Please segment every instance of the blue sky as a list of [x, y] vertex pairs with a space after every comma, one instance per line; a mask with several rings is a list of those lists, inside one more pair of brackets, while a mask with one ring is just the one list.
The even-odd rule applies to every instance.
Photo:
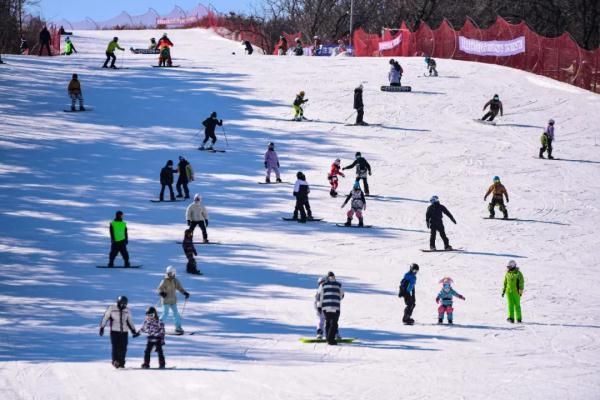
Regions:
[[[41, 0], [38, 5], [30, 8], [33, 14], [40, 14], [47, 19], [57, 19], [64, 18], [71, 21], [78, 21], [88, 17], [100, 21], [108, 19], [118, 14], [122, 11], [125, 11], [132, 15], [137, 15], [145, 13], [149, 8], [153, 8], [161, 15], [166, 14], [172, 10], [176, 4], [185, 10], [191, 9], [200, 3], [206, 6], [210, 3], [206, 0], [205, 1], [197, 0]], [[213, 0], [210, 4], [220, 12], [234, 11], [248, 13], [252, 9], [250, 4], [258, 4], [260, 0]]]

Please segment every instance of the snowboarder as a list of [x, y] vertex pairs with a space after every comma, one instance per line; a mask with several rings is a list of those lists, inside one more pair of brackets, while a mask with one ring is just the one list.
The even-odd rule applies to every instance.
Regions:
[[444, 314], [448, 314], [447, 315], [448, 324], [453, 324], [453, 297], [455, 296], [462, 300], [466, 300], [464, 296], [455, 291], [452, 287], [453, 280], [449, 277], [445, 277], [438, 283], [442, 283], [442, 290], [438, 294], [436, 298], [436, 303], [439, 304], [438, 311], [438, 324], [443, 324]]
[[366, 211], [366, 201], [365, 196], [362, 190], [361, 190], [359, 181], [357, 180], [354, 184], [352, 191], [347, 195], [345, 200], [341, 207], [342, 208], [347, 204], [350, 199], [352, 199], [351, 204], [351, 209], [347, 213], [347, 220], [344, 226], [351, 226], [351, 222], [355, 213], [359, 221], [358, 226], [360, 227], [364, 226], [363, 221], [363, 211]]
[[326, 340], [329, 345], [337, 345], [336, 335], [338, 332], [338, 324], [340, 316], [341, 305], [341, 301], [344, 297], [344, 291], [341, 283], [337, 281], [334, 273], [332, 271], [328, 272], [326, 281], [320, 285], [317, 306], [317, 312], [319, 313], [323, 312], [325, 316]]
[[40, 47], [38, 56], [39, 55], [40, 57], [45, 46], [46, 50], [47, 49], [48, 56], [52, 56], [51, 47], [50, 49], [51, 39], [51, 35], [46, 26], [44, 26], [39, 35], [39, 43]]
[[342, 168], [343, 170], [350, 169], [356, 166], [356, 180], [357, 182], [361, 180], [363, 181], [364, 189], [365, 196], [369, 196], [369, 187], [367, 179], [367, 175], [371, 176], [371, 167], [365, 158], [362, 157], [361, 152], [356, 152], [355, 157], [355, 161], [351, 164], [347, 166]]
[[160, 318], [161, 323], [168, 317], [169, 311], [172, 311], [175, 322], [175, 334], [183, 334], [184, 330], [182, 329], [181, 318], [177, 306], [177, 302], [176, 291], [178, 291], [184, 295], [186, 303], [190, 295], [183, 287], [180, 282], [176, 277], [176, 269], [172, 266], [168, 266], [166, 269], [166, 276], [161, 282], [157, 290], [162, 300], [163, 309], [163, 313]]
[[300, 91], [296, 96], [296, 97], [293, 103], [294, 115], [293, 121], [297, 121], [306, 120], [306, 119], [303, 114], [303, 111], [302, 104], [308, 102], [308, 99], [304, 99], [305, 93], [304, 91]]
[[265, 182], [270, 183], [271, 172], [274, 171], [276, 176], [276, 183], [282, 183], [280, 176], [279, 168], [280, 166], [277, 154], [275, 151], [273, 142], [268, 143], [268, 148], [264, 156], [264, 164], [266, 171], [267, 169], [266, 175]]
[[354, 101], [353, 108], [357, 111], [357, 115], [355, 125], [364, 125], [362, 126], [369, 125], [363, 121], [364, 111], [363, 96], [362, 98], [363, 90], [363, 85], [361, 84], [355, 88], [354, 93]]
[[552, 144], [554, 140], [554, 125], [555, 121], [553, 119], [549, 119], [548, 125], [546, 129], [543, 133], [541, 137], [541, 142], [542, 146], [539, 151], [539, 158], [544, 158], [543, 153], [547, 151], [548, 159], [555, 159], [552, 155], [553, 148]]
[[429, 76], [433, 76], [437, 77], [438, 75], [438, 73], [436, 67], [436, 61], [432, 58], [428, 56], [426, 56], [424, 60], [427, 66], [429, 74]]
[[106, 325], [110, 323], [110, 336], [112, 348], [112, 365], [116, 368], [124, 368], [128, 342], [128, 334], [130, 330], [134, 338], [140, 335], [136, 331], [128, 305], [128, 300], [126, 296], [118, 296], [116, 304], [110, 305], [105, 312], [99, 328], [99, 335], [103, 336]]
[[277, 51], [278, 56], [285, 56], [287, 53], [288, 48], [288, 44], [287, 41], [283, 35], [279, 37], [279, 41], [276, 45]]
[[[308, 197], [310, 190], [308, 183], [306, 182], [306, 178], [302, 171], [298, 171], [296, 177], [297, 175], [297, 180], [294, 186], [293, 194], [296, 198], [296, 202], [295, 207], [293, 214], [293, 219], [298, 221], [300, 223], [306, 223], [307, 218], [309, 219], [313, 219]], [[298, 219], [298, 213], [300, 213], [300, 219]]]
[[150, 50], [156, 50], [157, 46], [157, 43], [155, 38], [151, 38], [150, 40], [150, 44], [148, 48]]
[[314, 308], [318, 319], [317, 324], [316, 339], [321, 340], [323, 339], [324, 328], [325, 322], [325, 316], [323, 312], [319, 307], [320, 292], [322, 284], [327, 281], [327, 277], [323, 276], [318, 279], [317, 284], [317, 290], [315, 294], [314, 301]]
[[115, 215], [115, 219], [110, 223], [109, 228], [111, 240], [111, 248], [110, 250], [108, 267], [114, 267], [114, 261], [118, 253], [120, 253], [124, 261], [124, 267], [126, 268], [130, 267], [129, 256], [127, 249], [128, 239], [128, 235], [126, 223], [123, 219], [123, 211], [117, 211]]
[[70, 55], [74, 53], [78, 53], [74, 46], [69, 36], [65, 40], [65, 50], [63, 54], [64, 55]]
[[508, 218], [508, 212], [506, 207], [504, 203], [504, 197], [506, 198], [506, 202], [509, 202], [508, 192], [504, 186], [500, 181], [499, 176], [494, 176], [493, 183], [489, 188], [484, 196], [484, 201], [486, 201], [488, 196], [492, 193], [492, 199], [488, 206], [489, 214], [490, 212], [489, 218], [495, 218], [495, 214], [494, 210], [496, 205], [498, 205], [500, 210], [503, 214], [503, 218], [506, 219]]
[[247, 55], [251, 55], [253, 52], [253, 47], [250, 41], [246, 40], [245, 40], [241, 42], [245, 47], [245, 52]]
[[485, 104], [483, 108], [483, 112], [489, 105], [490, 111], [485, 114], [481, 119], [483, 121], [487, 120], [492, 122], [499, 112], [502, 117], [503, 115], [503, 107], [502, 103], [499, 99], [499, 95], [495, 94], [492, 99]]
[[173, 160], [168, 160], [165, 166], [161, 169], [160, 176], [161, 189], [159, 197], [159, 201], [164, 201], [164, 192], [166, 187], [170, 188], [169, 189], [170, 195], [170, 201], [175, 201], [175, 195], [173, 190], [173, 186], [174, 180], [173, 174], [178, 171], [173, 169]]
[[198, 255], [194, 245], [193, 240], [193, 229], [185, 229], [184, 238], [182, 244], [183, 251], [188, 261], [187, 263], [186, 270], [187, 273], [194, 274], [198, 275], [201, 274], [197, 267], [197, 263], [194, 257]]
[[150, 368], [150, 356], [153, 349], [155, 349], [158, 354], [159, 362], [159, 369], [165, 369], [165, 359], [163, 351], [163, 347], [165, 344], [165, 332], [164, 323], [159, 320], [156, 308], [152, 306], [146, 310], [146, 317], [142, 327], [140, 333], [147, 333], [147, 342], [144, 354], [144, 362], [141, 366], [141, 368], [146, 369]]
[[195, 194], [193, 203], [188, 206], [186, 210], [186, 218], [189, 229], [193, 232], [196, 226], [199, 226], [202, 232], [204, 243], [208, 242], [207, 230], [206, 228], [208, 225], [208, 214], [205, 207], [202, 203], [202, 198], [199, 194]]
[[[182, 198], [188, 199], [190, 198], [189, 193], [188, 183], [194, 180], [194, 175], [193, 170], [191, 165], [183, 156], [179, 156], [179, 160], [177, 170], [178, 175], [178, 179], [176, 185], [177, 194], [177, 198]], [[183, 195], [182, 192], [182, 187], [183, 189]]]
[[330, 192], [330, 197], [337, 197], [338, 193], [337, 194], [338, 180], [338, 175], [345, 177], [345, 174], [341, 172], [341, 161], [338, 157], [331, 166], [330, 172], [327, 177], [331, 187]]
[[403, 323], [406, 325], [413, 325], [415, 321], [411, 318], [416, 304], [415, 289], [417, 278], [416, 276], [419, 270], [419, 265], [413, 262], [409, 267], [409, 271], [405, 273], [403, 278], [400, 283], [398, 296], [404, 299], [406, 305], [404, 310], [403, 319]]
[[[202, 123], [205, 128], [205, 138], [200, 148], [202, 150], [207, 149], [212, 151], [213, 147], [217, 140], [215, 133], [215, 129], [217, 125], [222, 126], [224, 121], [217, 119], [217, 112], [212, 112], [209, 117], [202, 122]], [[207, 147], [205, 147], [210, 138], [213, 142]]]
[[77, 99], [79, 102], [79, 111], [85, 111], [83, 104], [83, 100], [80, 81], [78, 79], [78, 74], [72, 74], [72, 79], [69, 83], [68, 88], [68, 93], [71, 99], [71, 111], [76, 111], [75, 105]]
[[162, 37], [159, 40], [155, 48], [160, 51], [159, 60], [159, 66], [167, 66], [172, 67], [172, 61], [170, 53], [170, 47], [173, 47], [174, 45], [167, 36], [167, 33], [164, 33]]
[[427, 228], [431, 230], [430, 239], [430, 250], [436, 250], [435, 243], [437, 231], [439, 232], [444, 244], [444, 250], [453, 250], [446, 235], [444, 225], [442, 219], [445, 213], [455, 225], [456, 221], [446, 207], [440, 204], [438, 196], [433, 195], [430, 200], [431, 205], [427, 208], [426, 215], [426, 222]]
[[515, 316], [518, 323], [522, 323], [522, 317], [520, 299], [522, 297], [524, 289], [524, 278], [518, 267], [516, 262], [514, 260], [510, 260], [507, 265], [507, 271], [504, 279], [503, 286], [502, 297], [507, 296], [508, 310], [508, 316], [507, 321], [511, 323], [515, 323]]
[[103, 68], [108, 68], [108, 63], [110, 59], [111, 63], [110, 68], [116, 69], [115, 63], [116, 61], [115, 50], [118, 49], [122, 51], [125, 51], [125, 49], [120, 47], [118, 43], [118, 37], [114, 37], [112, 41], [108, 44], [106, 51], [106, 59], [102, 67]]
[[296, 38], [295, 41], [296, 44], [294, 49], [293, 51], [295, 56], [302, 56], [304, 52], [303, 50], [303, 46], [301, 41], [300, 38]]
[[392, 59], [389, 61], [390, 67], [391, 65], [389, 74], [388, 72], [388, 77], [390, 85], [391, 86], [397, 86], [397, 87], [401, 86], [401, 80], [403, 72], [403, 70], [400, 64], [396, 60]]

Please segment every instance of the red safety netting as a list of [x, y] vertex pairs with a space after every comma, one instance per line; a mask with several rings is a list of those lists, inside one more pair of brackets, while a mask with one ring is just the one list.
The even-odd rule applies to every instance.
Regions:
[[[580, 48], [568, 33], [555, 38], [550, 38], [539, 35], [530, 29], [525, 23], [511, 24], [499, 16], [495, 23], [487, 29], [480, 29], [475, 22], [468, 18], [462, 28], [456, 31], [446, 19], [437, 29], [432, 29], [426, 24], [422, 22], [416, 31], [411, 32], [403, 22], [399, 30], [384, 30], [383, 36], [368, 33], [360, 29], [355, 31], [353, 35], [354, 55], [359, 56], [418, 56], [429, 55], [433, 57], [490, 63], [507, 66], [531, 72], [572, 84], [585, 89], [600, 93], [600, 49], [589, 51]], [[487, 56], [468, 54], [460, 50], [458, 44], [459, 36], [480, 41], [507, 41], [521, 37], [525, 38], [525, 52], [509, 56]], [[379, 43], [395, 40], [401, 34], [400, 44], [391, 49], [379, 51]]]

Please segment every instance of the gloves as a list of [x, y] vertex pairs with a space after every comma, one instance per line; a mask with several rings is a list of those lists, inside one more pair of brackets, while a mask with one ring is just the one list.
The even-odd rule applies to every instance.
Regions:
[[280, 165], [279, 162], [277, 162], [277, 166], [279, 169]]
[[455, 224], [457, 224], [456, 220], [451, 221]]
[[507, 198], [506, 202], [509, 203], [509, 199]]
[[427, 229], [430, 229], [430, 225], [428, 223], [427, 225]]
[[191, 226], [191, 221], [189, 220], [187, 220], [187, 225], [190, 226]]
[[504, 297], [505, 293], [504, 290], [501, 295], [501, 297]]
[[436, 297], [435, 301], [437, 301], [435, 302], [439, 304], [439, 299], [440, 301], [439, 297]]
[[485, 201], [487, 201], [487, 196], [486, 196], [482, 199]]
[[167, 296], [167, 293], [165, 292], [160, 292], [159, 295], [164, 298], [168, 297]]
[[370, 176], [373, 174], [370, 172], [367, 174]]
[[223, 120], [221, 118], [220, 123], [221, 124], [223, 124]]
[[188, 292], [184, 292], [183, 294], [186, 300], [190, 297], [190, 294]]
[[463, 296], [458, 297], [463, 300], [463, 301], [467, 299]]
[[320, 315], [322, 313], [322, 309], [323, 308], [319, 307], [318, 306], [317, 311]]
[[264, 162], [264, 168], [267, 169], [267, 162]]
[[522, 296], [523, 294], [523, 290], [519, 290], [518, 293], [519, 291], [519, 296]]
[[132, 335], [135, 339], [136, 338], [140, 336], [140, 332], [133, 332]]
[[344, 208], [345, 204], [341, 204], [343, 205], [339, 208]]
[[207, 220], [205, 220], [205, 226], [208, 227], [209, 223], [209, 221]]
[[100, 327], [99, 331], [99, 335], [102, 336], [104, 335], [104, 327]]

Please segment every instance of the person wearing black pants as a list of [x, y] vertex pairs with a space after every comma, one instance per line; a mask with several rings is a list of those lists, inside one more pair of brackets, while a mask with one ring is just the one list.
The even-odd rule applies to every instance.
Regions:
[[124, 368], [128, 343], [128, 333], [130, 330], [135, 338], [140, 335], [135, 329], [129, 309], [127, 308], [128, 300], [126, 296], [119, 296], [116, 305], [109, 306], [105, 313], [100, 325], [99, 335], [103, 337], [105, 326], [110, 323], [110, 334], [112, 349], [112, 363], [115, 368]]
[[319, 287], [317, 306], [318, 313], [324, 312], [326, 321], [326, 331], [327, 343], [330, 345], [337, 345], [336, 336], [338, 332], [341, 307], [341, 301], [344, 297], [344, 291], [342, 288], [342, 284], [336, 280], [334, 273], [330, 271], [327, 276], [327, 280]]
[[[193, 174], [190, 163], [182, 156], [179, 156], [179, 161], [177, 170], [179, 175], [176, 185], [177, 194], [176, 198], [181, 198], [190, 199], [188, 184], [190, 180], [193, 180]], [[182, 193], [182, 188], [185, 195], [185, 197]]]
[[405, 274], [400, 284], [399, 293], [399, 297], [403, 298], [406, 306], [404, 310], [403, 323], [407, 325], [411, 325], [414, 324], [414, 319], [412, 319], [412, 314], [414, 310], [416, 303], [415, 289], [416, 283], [416, 275], [420, 267], [414, 262], [410, 267], [409, 271]]
[[109, 230], [111, 239], [111, 247], [109, 255], [109, 260], [108, 267], [113, 267], [115, 258], [119, 252], [123, 258], [126, 267], [130, 267], [129, 256], [127, 249], [128, 239], [127, 225], [123, 219], [123, 211], [117, 211], [114, 219], [109, 226]]
[[342, 170], [352, 169], [350, 168], [356, 167], [356, 180], [357, 182], [361, 180], [363, 181], [365, 195], [368, 196], [370, 195], [368, 182], [367, 179], [367, 175], [371, 176], [371, 167], [367, 160], [363, 156], [362, 158], [361, 152], [355, 152], [355, 161], [349, 165], [342, 168]]
[[427, 228], [431, 230], [430, 239], [430, 250], [436, 250], [435, 243], [437, 231], [439, 232], [444, 244], [444, 250], [453, 250], [446, 235], [444, 225], [442, 220], [443, 214], [448, 216], [455, 225], [456, 221], [446, 207], [440, 204], [438, 196], [433, 196], [430, 200], [431, 205], [428, 208], [426, 214], [426, 222]]
[[[296, 202], [295, 207], [293, 214], [293, 219], [301, 223], [305, 223], [307, 219], [312, 219], [312, 213], [309, 202], [308, 197], [309, 192], [310, 194], [310, 189], [305, 176], [300, 170], [297, 174], [297, 181], [295, 182], [293, 194], [296, 198]], [[300, 213], [300, 218], [298, 221], [298, 213]]]
[[485, 104], [483, 108], [484, 112], [489, 105], [490, 111], [485, 114], [480, 120], [487, 120], [492, 122], [499, 112], [502, 117], [503, 113], [503, 108], [502, 103], [499, 99], [499, 95], [495, 94], [492, 99]]
[[49, 56], [52, 56], [51, 47], [50, 49], [51, 37], [50, 33], [47, 28], [48, 27], [44, 27], [40, 33], [39, 36], [40, 47], [39, 52], [39, 57], [40, 55], [41, 57], [44, 46], [46, 48]]
[[361, 83], [354, 91], [354, 109], [356, 109], [357, 113], [356, 121], [355, 124], [358, 125], [368, 125], [363, 121], [364, 111], [364, 107], [362, 95], [363, 91], [363, 86]]
[[168, 160], [165, 166], [161, 169], [160, 176], [161, 189], [159, 197], [159, 201], [164, 201], [164, 192], [166, 187], [170, 188], [169, 189], [170, 195], [170, 201], [175, 201], [175, 195], [173, 189], [173, 184], [174, 180], [173, 175], [177, 171], [173, 169], [173, 160]]
[[[214, 145], [217, 140], [215, 132], [216, 126], [223, 126], [223, 120], [217, 120], [217, 112], [212, 112], [209, 118], [205, 119], [202, 124], [205, 128], [205, 138], [200, 149], [202, 150], [206, 149], [208, 150], [212, 150]], [[209, 140], [211, 140], [211, 144], [205, 148], [206, 145]]]

